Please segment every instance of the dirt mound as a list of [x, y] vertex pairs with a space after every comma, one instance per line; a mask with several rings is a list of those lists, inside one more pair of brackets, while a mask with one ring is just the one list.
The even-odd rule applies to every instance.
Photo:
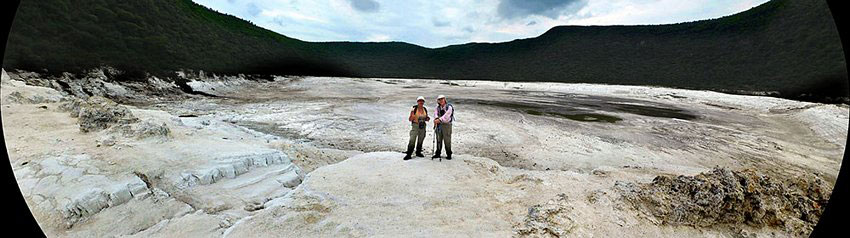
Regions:
[[85, 133], [103, 130], [115, 124], [128, 124], [140, 121], [127, 108], [106, 98], [98, 96], [92, 96], [85, 100], [77, 99], [73, 99], [61, 105], [60, 108], [70, 112], [72, 117], [76, 117], [79, 119], [80, 131]]
[[674, 225], [689, 225], [697, 227], [705, 227], [722, 224], [744, 224], [755, 227], [767, 226], [780, 228], [796, 236], [803, 236], [809, 234], [821, 215], [831, 193], [831, 187], [823, 180], [816, 176], [809, 176], [780, 180], [751, 169], [736, 171], [716, 167], [714, 170], [694, 176], [657, 176], [652, 183], [640, 184], [617, 182], [615, 189], [620, 191], [625, 199], [637, 209], [656, 217], [665, 224]]

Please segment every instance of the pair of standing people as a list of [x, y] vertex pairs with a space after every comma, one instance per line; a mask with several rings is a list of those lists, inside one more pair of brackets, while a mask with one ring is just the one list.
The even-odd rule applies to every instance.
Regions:
[[[439, 95], [437, 99], [438, 104], [437, 109], [434, 113], [434, 125], [436, 137], [436, 148], [435, 153], [431, 158], [440, 158], [443, 145], [445, 143], [446, 153], [446, 159], [451, 160], [452, 151], [451, 144], [452, 122], [454, 121], [452, 104], [448, 104], [444, 95]], [[408, 119], [411, 123], [410, 137], [407, 150], [405, 154], [404, 160], [412, 159], [415, 145], [415, 152], [417, 157], [425, 157], [422, 153], [422, 145], [424, 141], [426, 128], [426, 123], [431, 120], [427, 110], [424, 105], [425, 99], [421, 95], [417, 99], [417, 105], [413, 106]]]

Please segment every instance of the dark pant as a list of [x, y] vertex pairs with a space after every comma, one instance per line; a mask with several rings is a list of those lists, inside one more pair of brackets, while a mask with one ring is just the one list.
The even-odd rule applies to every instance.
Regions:
[[419, 128], [419, 124], [417, 123], [411, 123], [412, 127], [411, 131], [410, 132], [410, 137], [406, 154], [412, 154], [413, 152], [414, 146], [415, 144], [416, 151], [417, 153], [421, 153], [422, 149], [422, 145], [424, 141], [425, 133], [426, 128]]
[[445, 123], [447, 124], [438, 124], [437, 130], [435, 134], [436, 134], [436, 148], [435, 155], [441, 155], [443, 143], [445, 144], [446, 152], [447, 156], [452, 154], [451, 145], [451, 137], [452, 129], [451, 124]]

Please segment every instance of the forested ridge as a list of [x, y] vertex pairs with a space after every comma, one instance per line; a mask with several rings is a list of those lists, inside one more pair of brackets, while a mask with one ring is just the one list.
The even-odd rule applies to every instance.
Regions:
[[803, 100], [828, 102], [845, 101], [850, 90], [842, 47], [831, 13], [823, 0], [773, 0], [750, 10], [722, 18], [675, 24], [644, 26], [558, 26], [537, 37], [501, 43], [471, 43], [432, 49], [401, 42], [373, 43], [351, 42], [305, 42], [264, 29], [244, 20], [212, 10], [188, 0], [145, 0], [123, 1], [91, 0], [22, 0], [13, 23], [3, 63], [5, 69], [21, 69], [52, 73], [79, 72], [99, 66], [112, 66], [137, 75], [152, 74], [166, 77], [181, 69], [201, 70], [222, 74], [324, 75], [359, 77], [386, 77], [495, 80], [648, 85], [744, 93], [751, 92], [778, 92], [775, 96]]

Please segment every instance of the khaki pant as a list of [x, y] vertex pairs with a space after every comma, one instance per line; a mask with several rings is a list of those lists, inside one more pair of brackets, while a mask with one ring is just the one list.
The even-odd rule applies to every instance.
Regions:
[[406, 154], [413, 154], [414, 144], [417, 153], [421, 153], [427, 126], [424, 128], [420, 129], [418, 123], [411, 123], [412, 128], [410, 132], [410, 137]]
[[452, 154], [451, 145], [451, 139], [452, 127], [450, 123], [441, 124], [443, 123], [439, 124], [436, 132], [435, 131], [436, 137], [436, 148], [435, 155], [441, 155], [443, 143], [445, 144], [446, 152], [447, 156]]

